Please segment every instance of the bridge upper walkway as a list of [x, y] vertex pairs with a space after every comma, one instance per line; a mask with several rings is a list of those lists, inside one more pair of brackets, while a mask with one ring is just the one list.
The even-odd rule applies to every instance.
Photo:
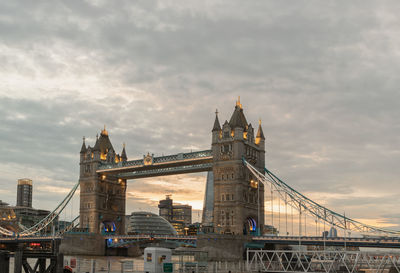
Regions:
[[103, 174], [112, 174], [116, 175], [120, 178], [128, 179], [148, 177], [186, 173], [200, 172], [212, 170], [212, 163], [213, 159], [211, 150], [200, 151], [187, 153], [180, 153], [171, 155], [155, 157], [148, 155], [141, 159], [122, 162], [101, 164], [96, 173]]

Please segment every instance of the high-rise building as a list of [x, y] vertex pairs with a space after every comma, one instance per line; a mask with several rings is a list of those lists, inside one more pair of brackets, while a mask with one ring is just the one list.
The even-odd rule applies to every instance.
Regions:
[[190, 225], [192, 222], [192, 208], [190, 205], [176, 204], [174, 205], [173, 206], [173, 221], [183, 222], [185, 225], [186, 226]]
[[172, 196], [170, 195], [166, 195], [166, 199], [162, 200], [159, 201], [159, 206], [158, 204], [159, 212], [159, 216], [163, 217], [165, 219], [170, 222], [173, 220], [173, 201], [170, 197]]
[[23, 179], [18, 179], [17, 192], [17, 201], [16, 206], [19, 207], [27, 207], [32, 208], [32, 180], [30, 179], [25, 178]]
[[184, 229], [189, 226], [192, 222], [192, 207], [189, 205], [177, 204], [173, 204], [173, 200], [171, 199], [171, 195], [167, 195], [165, 200], [159, 200], [159, 215], [165, 219], [173, 225], [175, 229], [178, 233], [178, 235], [184, 235]]
[[205, 196], [203, 205], [202, 218], [202, 222], [203, 226], [212, 226], [213, 222], [214, 199], [214, 180], [213, 173], [214, 172], [210, 171], [207, 174], [207, 180], [206, 185]]

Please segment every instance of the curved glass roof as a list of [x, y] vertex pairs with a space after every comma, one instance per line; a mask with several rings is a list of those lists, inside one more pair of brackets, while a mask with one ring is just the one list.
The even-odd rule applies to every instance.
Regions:
[[166, 220], [160, 216], [150, 212], [133, 212], [129, 218], [128, 232], [139, 234], [165, 235], [177, 235], [177, 233], [173, 226]]

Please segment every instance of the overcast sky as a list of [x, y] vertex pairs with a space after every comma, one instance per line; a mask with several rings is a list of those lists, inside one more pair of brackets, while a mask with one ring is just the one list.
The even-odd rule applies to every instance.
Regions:
[[[85, 1], [26, 1], [0, 1], [0, 168], [1, 176], [0, 199], [13, 205], [16, 201], [16, 180], [27, 176], [34, 181], [33, 207], [51, 209], [78, 180], [79, 154], [83, 135], [92, 147], [96, 137], [105, 123], [115, 149], [120, 152], [124, 141], [129, 159], [141, 158], [148, 152], [158, 155], [209, 149], [215, 109], [219, 109], [221, 122], [230, 118], [239, 94], [248, 120], [254, 125], [261, 117], [266, 138], [266, 165], [280, 178], [304, 194], [338, 212], [366, 222], [400, 229], [399, 195], [400, 157], [400, 76], [400, 1], [239, 1], [199, 0]], [[127, 213], [137, 210], [157, 211], [157, 201], [170, 192], [176, 202], [192, 204], [197, 210], [202, 208], [206, 173], [129, 181], [127, 200]]]

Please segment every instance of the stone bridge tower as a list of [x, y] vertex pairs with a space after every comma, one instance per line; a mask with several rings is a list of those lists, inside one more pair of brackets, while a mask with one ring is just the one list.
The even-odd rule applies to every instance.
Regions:
[[114, 175], [105, 175], [97, 173], [98, 167], [103, 163], [126, 161], [127, 159], [125, 148], [124, 146], [121, 155], [116, 154], [109, 138], [107, 130], [105, 128], [101, 132], [99, 139], [96, 135], [96, 142], [94, 147], [86, 146], [84, 138], [80, 154], [80, 227], [88, 228], [89, 232], [98, 233], [104, 233], [125, 234], [125, 209], [126, 187], [126, 180], [118, 178]]
[[213, 222], [215, 233], [234, 234], [255, 234], [259, 232], [262, 234], [264, 225], [264, 186], [256, 180], [242, 163], [242, 156], [264, 174], [265, 158], [265, 139], [260, 122], [258, 128], [257, 136], [254, 133], [254, 129], [251, 124], [247, 123], [240, 100], [238, 100], [229, 122], [225, 121], [221, 128], [217, 111], [212, 133], [212, 143], [214, 186], [214, 214]]

